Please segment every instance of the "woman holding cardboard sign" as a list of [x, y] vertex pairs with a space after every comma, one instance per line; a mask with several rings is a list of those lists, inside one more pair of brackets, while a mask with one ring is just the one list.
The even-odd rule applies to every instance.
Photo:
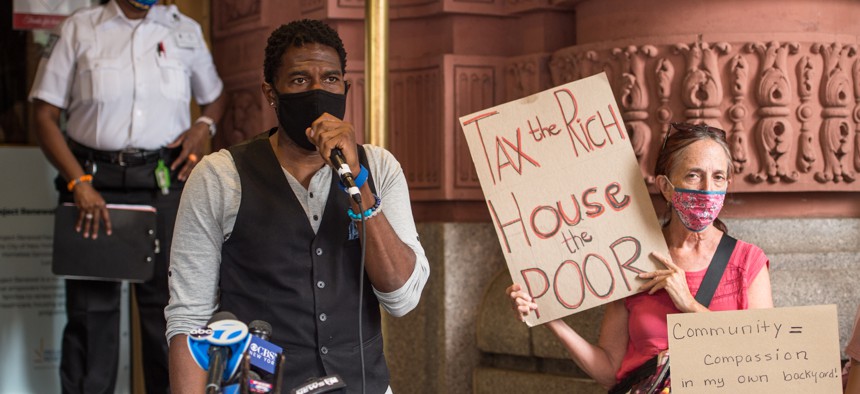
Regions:
[[[732, 174], [732, 162], [724, 131], [713, 127], [676, 123], [671, 126], [660, 150], [655, 171], [657, 185], [669, 208], [662, 230], [671, 256], [651, 255], [667, 269], [639, 274], [644, 281], [639, 294], [607, 304], [597, 345], [591, 344], [560, 319], [548, 322], [547, 326], [563, 343], [578, 366], [612, 393], [637, 393], [658, 392], [668, 387], [669, 378], [655, 375], [666, 370], [663, 355], [668, 347], [666, 314], [683, 312], [701, 312], [773, 307], [768, 269], [769, 261], [759, 247], [728, 237], [725, 225], [718, 218]], [[521, 321], [537, 308], [537, 304], [516, 284], [506, 290]]]

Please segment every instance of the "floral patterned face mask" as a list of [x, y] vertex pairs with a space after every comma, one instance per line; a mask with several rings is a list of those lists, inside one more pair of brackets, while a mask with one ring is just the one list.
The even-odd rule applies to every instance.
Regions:
[[668, 183], [674, 188], [674, 193], [671, 199], [671, 203], [674, 208], [677, 215], [683, 225], [692, 232], [700, 232], [707, 228], [717, 217], [723, 206], [726, 193], [725, 191], [707, 191], [677, 188], [670, 182]]

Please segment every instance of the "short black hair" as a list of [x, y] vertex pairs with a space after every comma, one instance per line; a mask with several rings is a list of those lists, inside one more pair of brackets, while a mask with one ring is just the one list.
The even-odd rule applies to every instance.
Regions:
[[282, 57], [289, 46], [300, 47], [310, 43], [316, 43], [330, 47], [336, 50], [339, 56], [343, 73], [345, 73], [346, 63], [346, 52], [341, 39], [336, 31], [326, 24], [318, 20], [302, 19], [281, 26], [272, 32], [268, 39], [265, 51], [264, 68], [264, 81], [270, 84], [274, 84], [274, 79], [282, 62]]

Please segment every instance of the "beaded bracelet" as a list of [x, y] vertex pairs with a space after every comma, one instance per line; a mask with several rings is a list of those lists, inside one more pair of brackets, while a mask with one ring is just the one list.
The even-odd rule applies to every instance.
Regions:
[[85, 174], [68, 182], [67, 186], [68, 192], [72, 192], [76, 186], [80, 183], [85, 182], [91, 183], [94, 177], [90, 174]]
[[[381, 211], [381, 200], [378, 196], [374, 194], [375, 201], [375, 205], [368, 209], [364, 211], [364, 219], [366, 220], [375, 216]], [[350, 208], [348, 208], [347, 213], [352, 220], [359, 223], [362, 219], [361, 215], [357, 214]]]
[[[364, 184], [368, 178], [369, 171], [362, 165], [360, 163], [360, 169], [359, 173], [355, 176], [354, 181], [357, 188], [361, 188]], [[341, 189], [345, 192], [348, 192], [348, 188], [341, 182], [340, 185]]]

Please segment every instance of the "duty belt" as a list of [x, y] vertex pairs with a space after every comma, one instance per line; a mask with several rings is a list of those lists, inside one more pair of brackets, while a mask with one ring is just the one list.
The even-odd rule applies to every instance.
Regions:
[[92, 160], [98, 162], [116, 164], [122, 166], [137, 166], [156, 162], [156, 161], [169, 155], [166, 149], [152, 150], [146, 150], [134, 148], [129, 148], [118, 151], [104, 151], [90, 148], [79, 143], [69, 138], [68, 143], [74, 155], [80, 158]]

